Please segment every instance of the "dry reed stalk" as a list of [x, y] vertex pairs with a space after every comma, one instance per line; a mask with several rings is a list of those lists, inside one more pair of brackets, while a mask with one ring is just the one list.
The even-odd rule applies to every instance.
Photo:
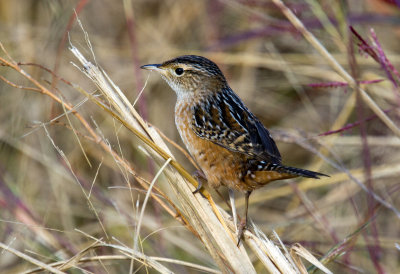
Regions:
[[49, 271], [53, 273], [61, 274], [65, 273], [58, 269], [53, 267], [38, 260], [21, 252], [10, 247], [0, 242], [0, 248], [12, 253], [21, 258], [31, 263], [40, 267], [41, 269]]
[[[157, 262], [164, 262], [179, 265], [186, 266], [195, 270], [207, 273], [212, 273], [218, 274], [223, 273], [211, 268], [195, 264], [189, 263], [184, 261], [166, 258], [150, 256], [146, 256], [145, 259], [150, 260]], [[83, 263], [103, 261], [120, 261], [129, 260], [131, 257], [124, 255], [98, 255], [100, 256], [95, 256], [83, 257], [78, 260], [78, 263]], [[42, 271], [42, 268], [35, 268], [23, 273], [26, 274], [37, 273]], [[61, 262], [57, 262], [49, 264], [48, 265], [52, 267], [58, 267], [64, 263], [64, 261], [59, 261]]]

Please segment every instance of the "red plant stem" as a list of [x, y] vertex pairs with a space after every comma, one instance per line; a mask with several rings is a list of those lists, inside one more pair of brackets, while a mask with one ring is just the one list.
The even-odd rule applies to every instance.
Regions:
[[349, 28], [351, 32], [359, 41], [357, 44], [362, 51], [363, 51], [373, 58], [376, 62], [380, 63], [379, 58], [373, 47], [367, 43], [355, 29], [351, 26], [349, 26]]
[[42, 65], [36, 63], [32, 63], [28, 62], [29, 63], [18, 62], [17, 65], [20, 66], [34, 66], [39, 68], [49, 73], [55, 78], [59, 79], [60, 80], [66, 84], [70, 86], [72, 86], [71, 82], [59, 76], [54, 72], [48, 68]]
[[[362, 121], [359, 126], [360, 126], [360, 134], [362, 141], [362, 155], [364, 167], [364, 171], [366, 180], [366, 185], [369, 191], [369, 193], [374, 191], [373, 184], [371, 168], [371, 157], [368, 144], [367, 135], [367, 131], [364, 115], [364, 106], [360, 94], [358, 87], [356, 90], [356, 106], [358, 119]], [[367, 246], [368, 251], [375, 268], [378, 273], [385, 273], [379, 261], [381, 250], [378, 239], [378, 235], [375, 218], [371, 222], [370, 226], [371, 232], [374, 242], [372, 245], [368, 244]], [[358, 68], [354, 53], [352, 40], [349, 34], [349, 45], [348, 50], [349, 64], [351, 71], [353, 79], [358, 79]], [[366, 213], [366, 218], [371, 218], [374, 214], [375, 202], [371, 194], [367, 194], [367, 204], [368, 210]], [[370, 240], [367, 232], [363, 232], [363, 236], [366, 242], [369, 244]]]
[[391, 72], [397, 76], [399, 79], [399, 75], [397, 71], [390, 62], [387, 58], [384, 52], [376, 35], [373, 29], [369, 31], [371, 32], [371, 36], [374, 41], [376, 45], [377, 53], [378, 51], [379, 62], [382, 68], [386, 73], [388, 77], [388, 78], [393, 84], [396, 89], [398, 88], [398, 85]]
[[[308, 84], [308, 86], [315, 88], [321, 88], [338, 87], [347, 87], [349, 83], [345, 82], [333, 81], [335, 82], [314, 83]], [[375, 80], [370, 80], [362, 81], [358, 81], [359, 84], [371, 84], [378, 83], [384, 81], [384, 79], [377, 79]]]
[[[357, 121], [353, 123], [348, 124], [345, 126], [341, 128], [336, 130], [332, 130], [324, 133], [319, 134], [318, 136], [326, 136], [337, 133], [343, 132], [358, 126], [362, 123], [364, 123], [374, 119], [378, 117], [377, 115], [372, 115], [362, 120]], [[393, 110], [395, 108], [390, 108], [392, 109], [385, 110], [382, 112], [387, 113]]]

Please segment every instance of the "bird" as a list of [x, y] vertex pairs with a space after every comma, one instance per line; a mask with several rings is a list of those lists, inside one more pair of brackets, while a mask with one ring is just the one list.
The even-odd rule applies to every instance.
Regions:
[[[141, 66], [142, 69], [154, 71], [160, 74], [161, 76], [175, 92], [177, 96], [175, 108], [175, 124], [182, 140], [189, 152], [201, 169], [200, 173], [211, 187], [217, 189], [221, 186], [226, 186], [232, 199], [233, 192], [238, 191], [245, 194], [245, 218], [237, 227], [239, 245], [244, 230], [247, 226], [249, 197], [253, 191], [273, 181], [298, 177], [302, 177], [318, 179], [325, 174], [303, 169], [283, 165], [280, 153], [277, 146], [270, 133], [253, 113], [248, 109], [240, 98], [231, 88], [222, 72], [214, 62], [204, 57], [195, 55], [183, 55], [158, 64], [150, 64]], [[202, 180], [198, 180], [199, 183], [194, 193], [198, 192], [202, 186]]]

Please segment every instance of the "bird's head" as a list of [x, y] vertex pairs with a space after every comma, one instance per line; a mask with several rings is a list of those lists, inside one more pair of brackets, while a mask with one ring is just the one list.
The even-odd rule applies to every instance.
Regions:
[[185, 55], [164, 62], [160, 64], [151, 64], [142, 66], [141, 69], [151, 70], [160, 73], [163, 78], [177, 94], [178, 98], [184, 98], [182, 97], [192, 96], [196, 93], [216, 92], [226, 85], [226, 81], [224, 76], [221, 71], [215, 63], [203, 57], [194, 55]]

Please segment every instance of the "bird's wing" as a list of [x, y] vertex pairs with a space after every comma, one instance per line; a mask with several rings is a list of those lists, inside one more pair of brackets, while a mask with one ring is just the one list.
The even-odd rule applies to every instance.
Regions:
[[266, 160], [273, 163], [281, 163], [281, 157], [277, 147], [269, 132], [262, 124], [244, 105], [237, 95], [229, 88], [214, 94], [202, 103], [196, 105], [193, 110], [193, 118], [191, 126], [198, 137], [206, 139], [231, 151], [246, 154], [260, 160]]

